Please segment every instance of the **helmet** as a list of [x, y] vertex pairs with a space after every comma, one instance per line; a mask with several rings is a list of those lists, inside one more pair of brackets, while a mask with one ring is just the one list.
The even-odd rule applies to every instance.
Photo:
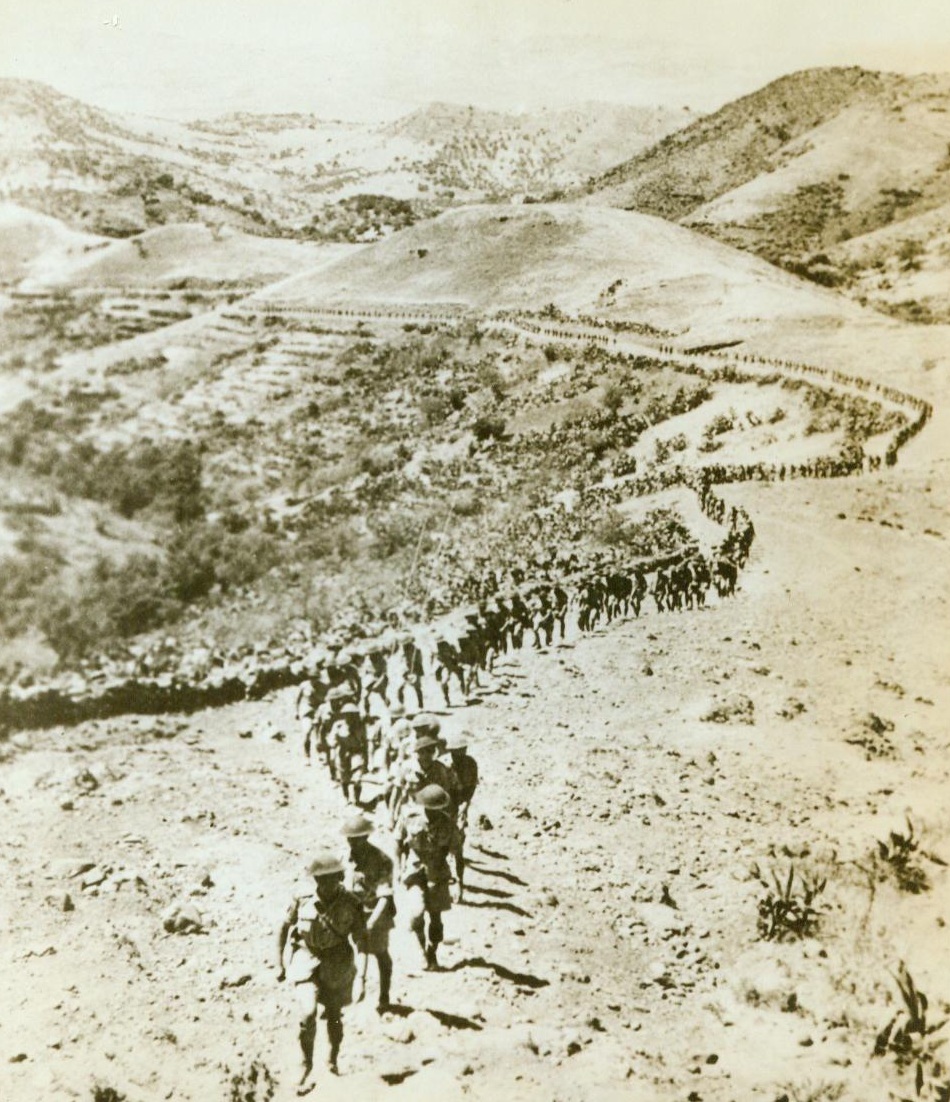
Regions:
[[326, 695], [327, 701], [335, 701], [349, 698], [352, 694], [350, 687], [343, 684], [339, 684], [330, 689]]
[[406, 712], [404, 706], [398, 703], [394, 703], [389, 708], [390, 718], [394, 720], [405, 716]]
[[411, 724], [416, 731], [429, 731], [437, 735], [441, 728], [441, 724], [438, 718], [430, 713], [420, 712], [412, 719]]
[[328, 848], [319, 850], [308, 867], [308, 874], [315, 878], [341, 873], [345, 870], [343, 862], [333, 850]]
[[354, 714], [359, 715], [360, 713], [359, 708], [356, 703], [349, 701], [347, 703], [343, 704], [340, 710], [340, 715], [345, 715]]
[[466, 731], [462, 731], [448, 736], [444, 741], [446, 751], [462, 750], [468, 747], [471, 736], [470, 732]]
[[413, 747], [416, 751], [431, 747], [438, 747], [440, 744], [440, 739], [434, 734], [426, 732], [417, 732]]
[[365, 814], [357, 810], [350, 812], [344, 820], [342, 830], [343, 835], [347, 838], [367, 837], [373, 832], [374, 824]]
[[450, 798], [447, 792], [440, 785], [432, 784], [424, 787], [414, 795], [415, 801], [426, 810], [446, 810], [450, 804]]

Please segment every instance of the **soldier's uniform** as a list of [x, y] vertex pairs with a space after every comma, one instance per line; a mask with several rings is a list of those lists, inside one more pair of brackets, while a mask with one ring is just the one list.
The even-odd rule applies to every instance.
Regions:
[[354, 951], [348, 938], [360, 936], [366, 928], [362, 905], [353, 894], [341, 887], [330, 903], [323, 903], [313, 891], [294, 900], [291, 936], [292, 953], [287, 976], [293, 984], [312, 983], [316, 986], [318, 1002], [330, 1012], [339, 1011], [352, 1002], [352, 989], [356, 974]]
[[[303, 1073], [297, 1094], [307, 1094], [314, 1088], [313, 1063], [318, 1004], [324, 1006], [329, 1046], [329, 1069], [336, 1074], [338, 1056], [344, 1033], [342, 1018], [343, 1008], [351, 1003], [356, 972], [354, 952], [351, 941], [364, 933], [365, 920], [361, 902], [341, 885], [345, 866], [332, 851], [321, 851], [308, 868], [316, 887], [294, 898], [279, 934], [280, 979], [287, 978], [295, 988], [299, 1003], [299, 1039], [303, 1060]], [[285, 974], [284, 957], [288, 942], [292, 950]]]
[[429, 785], [437, 785], [448, 794], [453, 815], [460, 802], [460, 787], [458, 779], [452, 767], [439, 759], [435, 759], [423, 770], [417, 761], [410, 784], [410, 794], [414, 795]]
[[388, 951], [390, 931], [394, 928], [395, 907], [393, 903], [393, 862], [384, 852], [367, 842], [362, 849], [351, 854], [351, 869], [348, 884], [352, 893], [362, 906], [365, 919], [372, 914], [381, 899], [387, 899], [389, 903], [382, 916], [374, 925], [372, 930], [365, 929], [354, 937], [358, 952], [374, 955]]
[[[410, 925], [425, 954], [427, 968], [437, 969], [437, 949], [444, 936], [442, 914], [451, 908], [449, 855], [458, 850], [457, 831], [447, 793], [437, 785], [429, 785], [416, 794], [416, 801], [425, 811], [425, 818], [407, 823], [405, 883], [410, 891], [421, 892], [421, 906], [411, 912]], [[425, 924], [428, 916], [428, 932]]]

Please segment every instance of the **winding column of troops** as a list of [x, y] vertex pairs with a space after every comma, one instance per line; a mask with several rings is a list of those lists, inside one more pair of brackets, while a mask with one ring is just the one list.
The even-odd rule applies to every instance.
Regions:
[[[262, 696], [276, 689], [301, 683], [312, 675], [301, 652], [233, 674], [213, 670], [205, 679], [186, 679], [173, 674], [155, 678], [138, 676], [112, 680], [103, 685], [74, 689], [46, 684], [23, 689], [15, 686], [0, 690], [0, 731], [65, 724], [132, 713], [151, 714], [195, 710]], [[701, 470], [671, 467], [647, 476], [635, 477], [635, 462], [631, 459], [614, 470], [615, 484], [585, 489], [583, 496], [588, 505], [620, 502], [623, 498], [678, 486], [691, 489], [709, 518], [721, 523], [727, 514], [725, 504], [711, 491], [714, 483], [836, 477], [862, 473], [866, 460], [859, 447], [843, 455], [813, 459], [803, 463], [706, 464]], [[888, 385], [874, 382], [857, 375], [783, 359], [759, 357], [712, 348], [698, 354], [811, 377], [840, 386], [874, 394], [909, 411], [908, 421], [894, 432], [883, 455], [886, 465], [895, 464], [901, 448], [922, 430], [934, 412], [928, 402]], [[395, 310], [330, 307], [291, 307], [278, 304], [262, 304], [257, 308], [229, 311], [226, 316], [242, 317], [253, 313], [407, 320], [453, 324], [471, 317], [462, 306], [447, 305], [436, 311], [422, 307]], [[534, 334], [590, 344], [591, 332], [579, 332], [565, 324], [549, 325], [522, 316], [499, 314], [497, 320]], [[464, 599], [479, 591], [479, 580], [456, 579], [454, 599]], [[678, 558], [675, 553], [640, 565], [645, 572], [655, 572]], [[690, 359], [685, 366], [699, 376], [720, 377], [725, 369], [705, 369]], [[630, 328], [618, 323], [605, 322], [612, 334], [597, 334], [599, 344], [617, 339], [613, 334]], [[680, 358], [688, 355], [662, 343], [653, 350]], [[880, 459], [871, 456], [867, 464], [874, 470]], [[631, 432], [639, 428], [634, 417], [628, 427]], [[595, 319], [584, 319], [584, 326], [593, 327]], [[579, 583], [589, 594], [589, 581]]]

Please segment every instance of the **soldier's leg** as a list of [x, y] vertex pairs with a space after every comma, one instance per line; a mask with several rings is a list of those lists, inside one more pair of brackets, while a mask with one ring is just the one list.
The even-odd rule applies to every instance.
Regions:
[[386, 950], [375, 955], [379, 973], [379, 997], [377, 1007], [377, 1011], [381, 1013], [391, 1006], [391, 983], [393, 967], [391, 955]]
[[344, 1034], [342, 1018], [342, 1009], [337, 1006], [327, 1006], [326, 1010], [327, 1028], [327, 1035], [329, 1044], [328, 1067], [333, 1074], [338, 1074], [338, 1057]]
[[314, 1084], [312, 1076], [317, 1017], [317, 997], [316, 986], [311, 982], [295, 984], [295, 993], [298, 1003], [298, 1038], [301, 1050], [303, 1070], [299, 1085], [298, 1093], [304, 1094], [313, 1089]]
[[459, 838], [454, 854], [454, 859], [458, 889], [458, 900], [461, 902], [463, 898], [464, 888], [464, 874], [465, 870], [464, 849], [464, 832], [460, 831]]
[[428, 911], [429, 918], [428, 945], [426, 949], [426, 966], [428, 970], [438, 970], [437, 949], [444, 937], [444, 930], [440, 911], [433, 908]]
[[409, 915], [409, 925], [418, 942], [424, 954], [426, 950], [426, 941], [425, 926], [427, 913], [423, 889], [417, 884], [407, 890], [407, 907]]

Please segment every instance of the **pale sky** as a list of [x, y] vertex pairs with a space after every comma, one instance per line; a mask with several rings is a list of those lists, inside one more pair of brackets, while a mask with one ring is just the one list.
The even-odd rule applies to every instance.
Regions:
[[190, 118], [206, 117], [232, 110], [312, 112], [323, 117], [388, 118], [435, 99], [506, 110], [532, 109], [594, 100], [711, 109], [786, 72], [817, 65], [847, 64], [909, 72], [950, 71], [950, 0], [339, 0], [0, 0], [0, 76], [40, 79], [67, 93], [108, 109]]

